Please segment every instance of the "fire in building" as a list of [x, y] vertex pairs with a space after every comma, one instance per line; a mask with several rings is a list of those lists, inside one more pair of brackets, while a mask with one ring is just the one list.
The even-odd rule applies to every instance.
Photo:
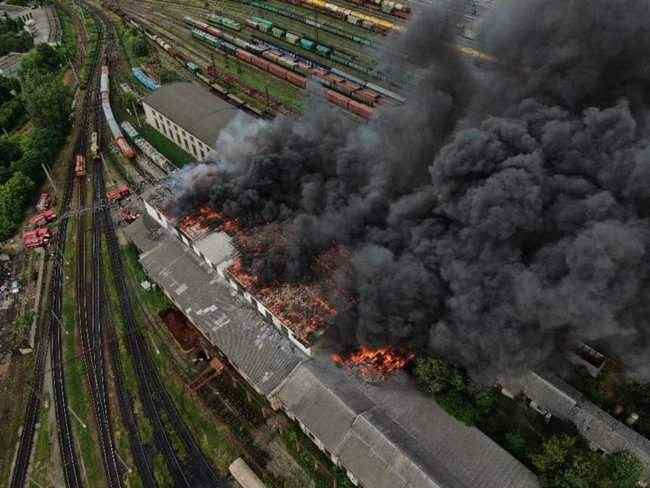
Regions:
[[[260, 287], [246, 266], [243, 251], [264, 243], [265, 237], [254, 238], [217, 212], [203, 209], [188, 218], [174, 220], [165, 211], [171, 192], [163, 184], [144, 195], [145, 216], [127, 227], [127, 234], [140, 251], [140, 262], [147, 273], [217, 352], [219, 363], [228, 363], [256, 391], [267, 399], [272, 409], [284, 411], [336, 465], [344, 469], [352, 482], [366, 488], [528, 488], [539, 487], [536, 476], [523, 465], [477, 429], [460, 423], [415, 388], [410, 377], [401, 371], [413, 358], [408, 352], [389, 348], [378, 350], [367, 349], [342, 355], [334, 362], [321, 343], [330, 316], [336, 312], [320, 293], [317, 285], [273, 288]], [[345, 249], [334, 249], [320, 258], [321, 278], [327, 280], [333, 262], [345, 265]], [[286, 309], [280, 306], [285, 299]]]

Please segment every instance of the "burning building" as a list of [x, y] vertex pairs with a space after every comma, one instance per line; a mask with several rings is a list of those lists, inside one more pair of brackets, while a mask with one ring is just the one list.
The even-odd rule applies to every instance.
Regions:
[[[145, 199], [145, 207], [149, 216], [170, 232], [191, 249], [211, 268], [217, 271], [235, 291], [239, 293], [275, 326], [282, 332], [303, 352], [310, 355], [313, 343], [326, 331], [337, 311], [331, 301], [326, 295], [324, 284], [331, 285], [334, 272], [344, 265], [349, 256], [342, 247], [333, 247], [319, 257], [314, 266], [315, 281], [308, 283], [282, 283], [266, 284], [247, 264], [251, 255], [263, 253], [271, 241], [275, 246], [283, 237], [275, 226], [268, 226], [245, 232], [236, 221], [213, 209], [202, 207], [195, 212], [176, 220], [165, 209], [171, 194], [169, 188], [163, 185], [151, 192]], [[339, 304], [351, 299], [341, 293]]]
[[[141, 264], [150, 277], [219, 353], [221, 361], [231, 365], [252, 388], [267, 399], [273, 409], [285, 412], [336, 465], [344, 469], [352, 482], [366, 488], [539, 488], [535, 475], [477, 429], [463, 425], [415, 388], [407, 374], [398, 372], [413, 359], [408, 353], [392, 349], [365, 349], [339, 357], [339, 367], [316, 349], [317, 333], [308, 334], [310, 342], [303, 341], [300, 331], [311, 331], [311, 324], [302, 329], [290, 320], [291, 303], [280, 301], [302, 298], [301, 315], [313, 305], [313, 299], [320, 296], [317, 289], [263, 291], [248, 274], [241, 274], [236, 267], [244, 265], [240, 252], [248, 244], [243, 236], [237, 242], [237, 223], [224, 221], [218, 214], [204, 210], [189, 219], [174, 220], [163, 210], [170, 193], [163, 185], [143, 197], [147, 215], [128, 226], [127, 233], [141, 252]], [[332, 249], [318, 258], [317, 275], [337, 268], [346, 257], [345, 249]], [[372, 383], [382, 379], [381, 387]]]

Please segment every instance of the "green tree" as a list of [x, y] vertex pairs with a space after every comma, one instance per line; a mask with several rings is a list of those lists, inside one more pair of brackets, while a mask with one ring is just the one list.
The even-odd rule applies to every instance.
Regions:
[[69, 118], [72, 95], [68, 87], [64, 86], [61, 79], [54, 75], [43, 75], [30, 78], [25, 87], [25, 98], [27, 110], [35, 126], [53, 128], [59, 131], [63, 131], [68, 127], [70, 122]]
[[507, 450], [519, 459], [525, 459], [528, 455], [527, 446], [524, 437], [518, 432], [510, 432], [505, 434], [505, 439]]
[[577, 437], [562, 435], [564, 436], [554, 436], [543, 443], [542, 452], [531, 456], [532, 462], [538, 473], [545, 478], [552, 478], [570, 462], [572, 451], [577, 442]]
[[634, 488], [641, 478], [643, 467], [639, 460], [632, 454], [628, 452], [622, 452], [604, 456], [595, 451], [590, 450], [582, 440], [572, 436], [554, 436], [544, 442], [541, 453], [531, 455], [531, 461], [545, 488]]
[[24, 79], [41, 74], [48, 74], [56, 73], [59, 69], [61, 62], [59, 53], [53, 48], [47, 44], [39, 44], [33, 52], [26, 56], [24, 58], [21, 63], [21, 74]]
[[438, 358], [431, 356], [420, 356], [416, 362], [414, 372], [417, 382], [421, 389], [433, 396], [439, 404], [449, 413], [467, 425], [474, 425], [485, 415], [491, 411], [497, 399], [497, 395], [494, 390], [476, 390], [472, 385], [469, 377], [465, 371], [449, 364]]
[[12, 99], [17, 95], [20, 94], [21, 89], [18, 80], [0, 75], [0, 105]]
[[620, 452], [608, 456], [606, 470], [611, 480], [611, 487], [624, 488], [633, 488], [637, 485], [643, 473], [643, 465], [637, 457], [628, 452]]
[[131, 46], [132, 51], [135, 56], [139, 57], [143, 57], [149, 55], [149, 51], [147, 43], [145, 39], [141, 36], [137, 36], [132, 39]]
[[23, 154], [21, 158], [13, 162], [11, 166], [12, 170], [23, 174], [39, 184], [42, 180], [43, 176], [42, 164], [50, 165], [55, 158], [59, 148], [63, 142], [63, 133], [52, 128], [48, 128], [36, 127], [32, 132], [29, 139], [23, 144]]
[[23, 218], [24, 210], [29, 202], [35, 187], [34, 183], [30, 179], [18, 172], [13, 175], [7, 182], [0, 186], [0, 241], [5, 240], [13, 235], [17, 230]]
[[7, 137], [2, 137], [0, 140], [0, 166], [9, 166], [10, 163], [20, 158], [22, 154], [20, 147], [17, 143], [10, 141]]
[[0, 129], [3, 129], [8, 132], [14, 129], [22, 119], [22, 116], [24, 112], [24, 106], [20, 99], [16, 98], [2, 104], [0, 108]]

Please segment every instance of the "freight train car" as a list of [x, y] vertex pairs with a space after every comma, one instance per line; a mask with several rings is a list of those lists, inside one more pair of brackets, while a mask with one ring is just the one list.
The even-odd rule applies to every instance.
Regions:
[[344, 29], [339, 28], [333, 25], [318, 21], [309, 16], [300, 14], [289, 8], [276, 5], [260, 0], [247, 0], [248, 4], [257, 8], [268, 11], [281, 16], [295, 20], [320, 30], [342, 37], [354, 42], [367, 46], [373, 46], [373, 41], [367, 38], [351, 33]]
[[363, 104], [334, 91], [328, 90], [327, 93], [327, 97], [328, 101], [349, 111], [367, 120], [371, 118], [373, 114], [373, 109]]
[[52, 222], [56, 219], [57, 216], [53, 209], [49, 209], [39, 213], [34, 216], [29, 220], [29, 224], [35, 226], [42, 226]]
[[155, 91], [160, 88], [159, 84], [145, 73], [141, 68], [132, 68], [132, 73], [134, 78], [143, 86], [150, 91]]
[[75, 157], [75, 165], [74, 172], [75, 176], [80, 177], [85, 176], [86, 174], [86, 164], [85, 157], [81, 154], [77, 154]]
[[215, 26], [221, 27], [225, 27], [237, 31], [241, 31], [242, 25], [238, 22], [226, 17], [214, 14], [209, 14], [207, 17], [209, 23]]
[[[301, 88], [306, 88], [306, 78], [275, 63], [239, 47], [229, 42], [221, 40], [210, 33], [197, 29], [192, 29], [192, 36], [226, 53], [234, 56], [243, 61]], [[214, 32], [214, 27], [206, 26]]]
[[47, 245], [52, 237], [51, 231], [47, 227], [43, 227], [30, 231], [24, 232], [23, 236], [23, 240], [24, 246], [28, 249], [32, 249], [43, 246]]
[[171, 162], [158, 151], [146, 140], [140, 135], [133, 125], [127, 121], [123, 121], [121, 125], [122, 128], [131, 142], [137, 146], [141, 150], [143, 154], [149, 158], [159, 167], [168, 173], [174, 171], [176, 168]]
[[284, 0], [291, 4], [303, 6], [313, 9], [321, 11], [331, 16], [340, 18], [351, 24], [373, 31], [382, 33], [386, 33], [390, 31], [403, 31], [402, 27], [392, 22], [373, 16], [368, 15], [358, 11], [347, 8], [321, 0]]
[[114, 117], [110, 103], [109, 86], [109, 69], [107, 65], [102, 65], [101, 70], [100, 91], [104, 115], [117, 147], [124, 157], [131, 159], [135, 157], [135, 153], [125, 139]]

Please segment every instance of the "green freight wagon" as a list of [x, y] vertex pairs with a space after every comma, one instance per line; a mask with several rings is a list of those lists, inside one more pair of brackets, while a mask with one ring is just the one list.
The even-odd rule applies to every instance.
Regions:
[[259, 30], [263, 32], [267, 32], [272, 29], [273, 25], [273, 23], [265, 19], [257, 17], [252, 17], [251, 21], [252, 20], [256, 23], [257, 23]]
[[315, 42], [310, 40], [306, 38], [302, 38], [299, 43], [301, 47], [307, 50], [313, 51], [315, 47]]
[[233, 30], [240, 31], [242, 27], [240, 23], [229, 18], [222, 16], [211, 14], [208, 17], [208, 23], [217, 26], [222, 26]]
[[331, 55], [332, 50], [330, 47], [324, 46], [319, 44], [319, 45], [316, 46], [316, 51], [321, 55], [327, 57]]
[[276, 27], [272, 27], [271, 29], [271, 33], [274, 37], [279, 38], [283, 38], [285, 34], [285, 31], [282, 29]]

